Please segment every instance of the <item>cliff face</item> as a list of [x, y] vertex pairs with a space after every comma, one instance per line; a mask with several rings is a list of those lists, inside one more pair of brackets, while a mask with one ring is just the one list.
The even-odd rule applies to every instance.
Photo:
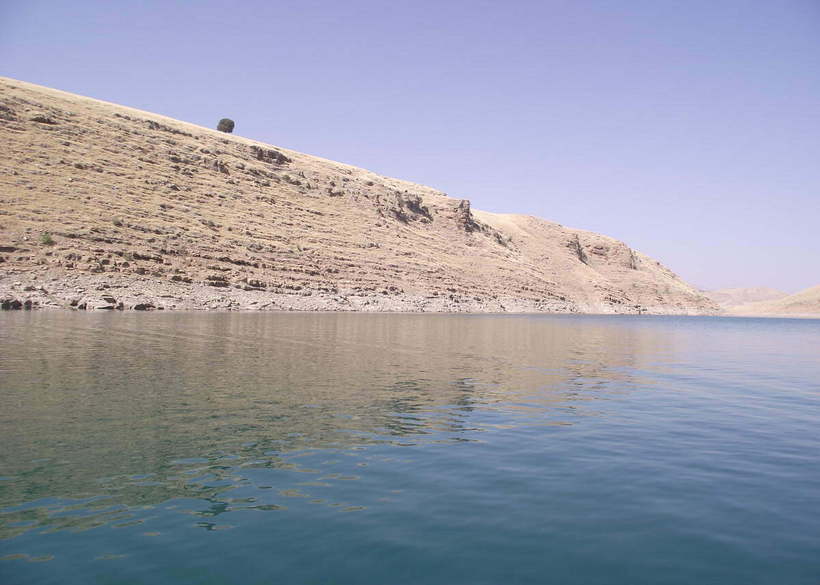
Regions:
[[657, 262], [614, 239], [528, 216], [492, 214], [471, 209], [468, 200], [451, 198], [429, 187], [380, 176], [368, 171], [151, 114], [0, 77], [0, 297], [6, 308], [31, 307], [200, 309], [204, 308], [396, 311], [526, 311], [687, 314], [715, 312], [716, 305]]

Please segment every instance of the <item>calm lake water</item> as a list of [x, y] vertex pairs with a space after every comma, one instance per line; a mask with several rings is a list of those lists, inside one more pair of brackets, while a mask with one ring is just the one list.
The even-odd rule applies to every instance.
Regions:
[[820, 584], [820, 320], [492, 315], [208, 314], [34, 313], [0, 313], [0, 580], [4, 585], [35, 584], [467, 584]]

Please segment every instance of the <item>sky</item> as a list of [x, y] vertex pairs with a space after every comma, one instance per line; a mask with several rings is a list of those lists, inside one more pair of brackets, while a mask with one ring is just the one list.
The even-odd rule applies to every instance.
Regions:
[[222, 116], [236, 120], [236, 134], [435, 187], [487, 211], [529, 214], [613, 236], [661, 261], [689, 282], [704, 289], [766, 285], [790, 292], [820, 284], [820, 0], [713, 0], [369, 1], [82, 1], [1, 0], [0, 5], [0, 74], [213, 127]]

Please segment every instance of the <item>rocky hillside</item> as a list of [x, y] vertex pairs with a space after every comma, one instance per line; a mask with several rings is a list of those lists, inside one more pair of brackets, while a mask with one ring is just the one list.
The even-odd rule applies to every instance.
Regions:
[[150, 309], [232, 309], [402, 311], [526, 311], [687, 314], [715, 312], [716, 305], [656, 261], [611, 238], [528, 216], [492, 214], [473, 210], [468, 200], [450, 197], [431, 188], [374, 174], [365, 170], [143, 112], [0, 77], [0, 297], [4, 308], [48, 307]]
[[820, 285], [774, 300], [747, 303], [731, 307], [727, 310], [731, 314], [745, 316], [772, 316], [795, 317], [809, 317], [820, 318]]
[[725, 309], [741, 305], [755, 302], [776, 300], [788, 296], [788, 293], [775, 289], [767, 287], [748, 287], [746, 288], [732, 288], [715, 290], [706, 292], [706, 296], [710, 298], [721, 307]]

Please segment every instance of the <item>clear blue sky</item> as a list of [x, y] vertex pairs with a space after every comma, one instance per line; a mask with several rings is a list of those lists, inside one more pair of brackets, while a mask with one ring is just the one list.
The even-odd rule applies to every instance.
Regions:
[[155, 2], [3, 0], [0, 4], [0, 74], [163, 114], [211, 127], [224, 115], [236, 119], [238, 134], [433, 186], [485, 210], [531, 214], [614, 236], [657, 258], [691, 282], [705, 288], [766, 285], [792, 291], [820, 283], [820, 0], [440, 1], [319, 1]]

